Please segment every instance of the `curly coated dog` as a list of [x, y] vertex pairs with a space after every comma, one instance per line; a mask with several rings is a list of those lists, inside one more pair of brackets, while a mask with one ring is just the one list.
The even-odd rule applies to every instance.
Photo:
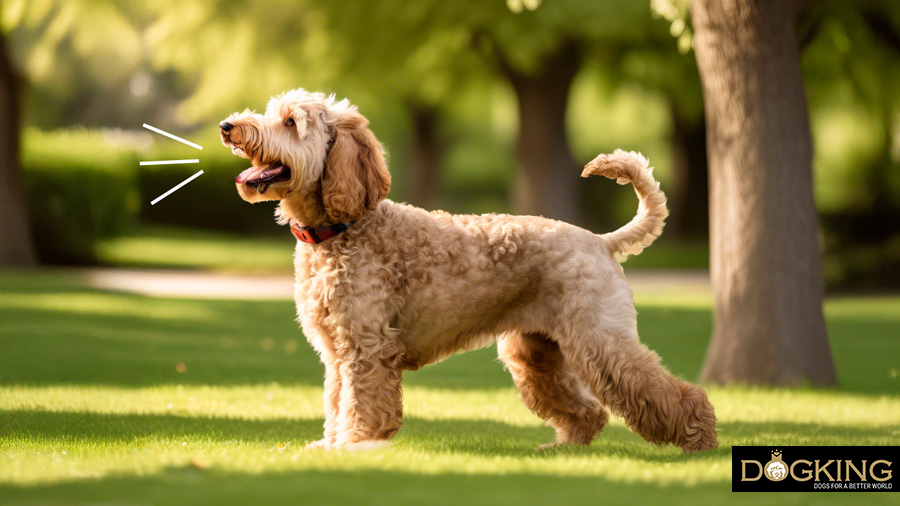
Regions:
[[432, 212], [386, 199], [391, 183], [382, 148], [363, 117], [348, 101], [299, 89], [272, 98], [264, 114], [235, 113], [220, 124], [222, 142], [236, 154], [251, 160], [252, 166], [235, 178], [238, 193], [249, 203], [278, 199], [277, 219], [297, 236], [295, 299], [302, 330], [324, 364], [325, 437], [308, 446], [334, 448], [391, 439], [401, 427], [402, 406], [401, 389], [402, 372], [438, 362], [462, 350], [480, 349], [497, 340], [500, 358], [511, 373], [526, 406], [557, 430], [556, 444], [588, 445], [602, 430], [612, 410], [643, 438], [658, 445], [673, 443], [688, 453], [717, 447], [714, 410], [703, 389], [673, 376], [661, 365], [659, 357], [639, 341], [632, 292], [616, 260], [638, 253], [661, 233], [667, 213], [664, 197], [643, 155], [621, 151], [597, 157], [587, 165], [581, 176], [600, 175], [633, 185], [641, 202], [635, 219], [617, 231], [600, 235], [565, 223], [540, 217], [501, 215], [453, 215], [439, 211]]

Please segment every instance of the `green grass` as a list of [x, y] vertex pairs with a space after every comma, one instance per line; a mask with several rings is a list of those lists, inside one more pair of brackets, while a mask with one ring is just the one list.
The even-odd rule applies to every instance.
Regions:
[[[826, 311], [841, 382], [840, 390], [775, 390], [729, 387], [708, 389], [719, 416], [720, 449], [683, 457], [676, 448], [656, 449], [614, 420], [592, 446], [537, 454], [532, 448], [551, 440], [554, 434], [520, 404], [510, 378], [496, 360], [493, 348], [465, 354], [405, 376], [405, 425], [390, 448], [366, 452], [303, 451], [303, 442], [321, 436], [321, 366], [297, 329], [292, 302], [204, 301], [154, 298], [91, 290], [58, 273], [0, 273], [0, 496], [3, 504], [463, 504], [723, 504], [887, 503], [887, 495], [731, 494], [731, 445], [897, 445], [900, 441], [900, 339], [900, 297], [835, 299], [828, 302]], [[709, 302], [702, 297], [638, 296], [642, 339], [659, 352], [674, 372], [695, 380], [710, 331]]]

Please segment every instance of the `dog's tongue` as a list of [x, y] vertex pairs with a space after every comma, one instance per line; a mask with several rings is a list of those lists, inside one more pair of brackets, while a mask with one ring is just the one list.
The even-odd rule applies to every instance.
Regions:
[[235, 178], [235, 183], [241, 184], [248, 180], [252, 178], [256, 179], [269, 167], [263, 166], [261, 167], [251, 167], [243, 171], [237, 176]]

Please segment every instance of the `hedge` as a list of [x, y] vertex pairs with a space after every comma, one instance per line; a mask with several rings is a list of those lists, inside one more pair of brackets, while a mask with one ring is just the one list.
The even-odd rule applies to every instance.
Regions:
[[94, 244], [100, 239], [116, 235], [135, 223], [140, 205], [140, 198], [137, 186], [137, 160], [133, 148], [114, 140], [110, 134], [80, 130], [45, 132], [29, 129], [24, 132], [22, 161], [24, 169], [23, 180], [27, 206], [39, 256], [42, 262], [69, 264], [90, 263], [94, 261]]
[[[283, 231], [273, 220], [274, 203], [253, 206], [239, 199], [232, 180], [249, 162], [233, 155], [211, 135], [200, 137], [205, 150], [198, 151], [174, 141], [145, 135], [120, 131], [75, 130], [41, 131], [28, 128], [23, 135], [22, 157], [26, 198], [32, 227], [41, 262], [53, 264], [89, 264], [95, 262], [94, 246], [98, 240], [114, 236], [139, 222], [210, 228], [232, 231], [275, 234]], [[150, 202], [200, 169], [205, 173], [185, 187], [151, 207]], [[139, 166], [140, 160], [182, 159], [199, 158], [200, 164]]]

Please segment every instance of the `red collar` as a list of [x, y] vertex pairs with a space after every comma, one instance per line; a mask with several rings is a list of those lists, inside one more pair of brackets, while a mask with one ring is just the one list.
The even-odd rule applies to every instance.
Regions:
[[291, 222], [291, 231], [298, 240], [305, 243], [320, 243], [334, 237], [347, 230], [355, 222], [347, 222], [317, 227], [301, 227], [295, 222]]

